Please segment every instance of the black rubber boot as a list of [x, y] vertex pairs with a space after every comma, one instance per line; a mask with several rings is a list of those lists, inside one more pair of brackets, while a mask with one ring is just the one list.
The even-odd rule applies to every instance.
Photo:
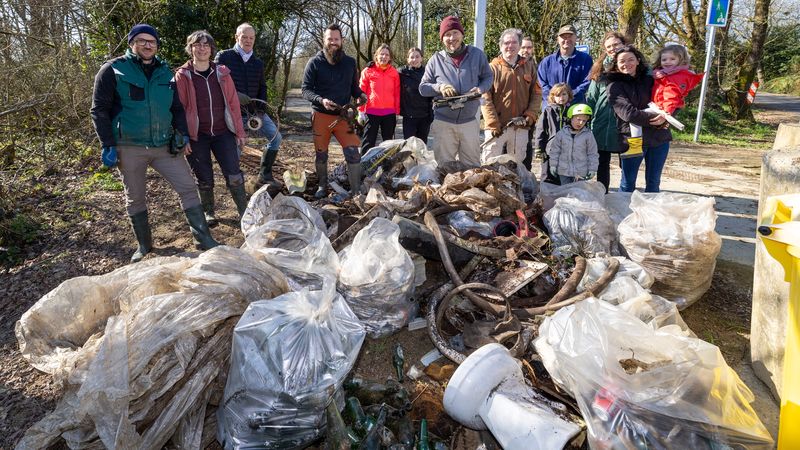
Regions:
[[316, 199], [321, 199], [327, 196], [328, 178], [328, 171], [327, 162], [316, 161], [315, 164], [316, 173], [318, 178], [318, 189], [314, 195]]
[[198, 205], [184, 210], [185, 215], [195, 242], [196, 247], [203, 250], [207, 250], [220, 245], [211, 235], [209, 228], [204, 215], [203, 210], [201, 205]]
[[133, 231], [138, 243], [138, 248], [131, 258], [131, 263], [139, 262], [144, 256], [152, 250], [152, 237], [148, 219], [148, 211], [144, 211], [139, 213], [129, 216], [132, 225]]
[[213, 189], [199, 189], [199, 193], [201, 201], [202, 207], [204, 213], [205, 219], [209, 227], [215, 227], [218, 223], [215, 214], [214, 206], [215, 206]]
[[237, 209], [240, 220], [248, 204], [248, 200], [244, 184], [236, 186], [228, 186], [230, 192]]
[[356, 196], [360, 194], [362, 177], [362, 167], [360, 162], [358, 163], [348, 163], [348, 180], [350, 184], [351, 188], [351, 195]]
[[261, 163], [258, 182], [260, 186], [267, 184], [271, 186], [275, 186], [280, 187], [280, 185], [274, 178], [272, 170], [275, 161], [277, 157], [278, 151], [276, 150], [265, 150], [262, 154]]

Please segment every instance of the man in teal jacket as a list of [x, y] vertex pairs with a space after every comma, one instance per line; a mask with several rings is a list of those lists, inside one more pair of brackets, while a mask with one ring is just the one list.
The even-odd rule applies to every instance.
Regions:
[[171, 81], [173, 76], [168, 64], [156, 55], [160, 43], [157, 31], [148, 24], [137, 24], [128, 35], [129, 48], [124, 55], [106, 62], [96, 75], [91, 113], [93, 124], [102, 146], [102, 162], [109, 168], [117, 166], [125, 189], [127, 211], [139, 246], [130, 261], [138, 263], [152, 248], [152, 239], [148, 221], [146, 198], [146, 174], [148, 166], [160, 173], [177, 192], [196, 244], [201, 249], [205, 250], [219, 245], [210, 235], [190, 168], [185, 158], [191, 151], [188, 141], [188, 131], [184, 111]]

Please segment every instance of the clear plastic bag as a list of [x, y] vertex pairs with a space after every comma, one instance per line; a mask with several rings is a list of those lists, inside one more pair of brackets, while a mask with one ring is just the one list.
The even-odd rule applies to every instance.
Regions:
[[272, 200], [271, 196], [267, 192], [269, 185], [265, 184], [250, 197], [247, 207], [242, 215], [240, 223], [242, 232], [246, 236], [254, 229], [266, 222], [266, 217], [271, 208]]
[[710, 287], [718, 254], [721, 248], [721, 237], [715, 232], [716, 216], [713, 198], [673, 193], [644, 194], [633, 192], [630, 205], [633, 213], [621, 222], [618, 228], [621, 243], [630, 258], [644, 267], [656, 280], [651, 291], [674, 301], [681, 310], [697, 301]]
[[578, 199], [587, 202], [596, 202], [604, 206], [605, 188], [600, 182], [592, 180], [582, 180], [560, 186], [549, 183], [541, 183], [539, 191], [539, 197], [541, 198], [543, 210], [545, 212], [551, 209], [555, 204], [556, 199], [564, 197], [568, 197]]
[[408, 253], [399, 243], [400, 230], [397, 224], [382, 218], [376, 218], [356, 234], [352, 244], [340, 252], [341, 268], [338, 283], [338, 289], [354, 312], [361, 320], [370, 336], [374, 338], [394, 333], [406, 325], [416, 312], [417, 304], [411, 300], [415, 285], [414, 281], [415, 266]]
[[544, 214], [543, 220], [550, 233], [554, 255], [564, 257], [575, 255], [593, 256], [598, 255], [609, 255], [616, 251], [616, 230], [606, 210], [600, 202], [587, 202], [576, 198], [566, 197], [556, 199], [554, 207]]
[[587, 424], [589, 444], [593, 448], [712, 449], [716, 448], [771, 449], [773, 440], [750, 405], [754, 399], [753, 394], [726, 363], [718, 348], [704, 341], [654, 329], [617, 307], [596, 299], [589, 299], [559, 310], [543, 322], [535, 346], [546, 368], [555, 381], [575, 398]]
[[[58, 330], [40, 329], [41, 322], [21, 319], [17, 329], [26, 337], [36, 336], [41, 342], [50, 342], [31, 349], [30, 357], [44, 363], [56, 363], [67, 385], [64, 397], [55, 410], [33, 425], [18, 444], [19, 449], [47, 448], [62, 437], [70, 448], [160, 448], [172, 438], [181, 423], [203, 405], [228, 362], [231, 335], [235, 321], [251, 301], [280, 295], [289, 289], [281, 272], [239, 249], [220, 246], [203, 253], [197, 258], [156, 258], [129, 266], [135, 270], [120, 270], [97, 277], [81, 277], [97, 286], [111, 286], [109, 290], [82, 291], [86, 283], [64, 283], [37, 302], [36, 314], [47, 312], [58, 323], [72, 330], [93, 330], [102, 322], [101, 328], [89, 337], [75, 333], [72, 338], [86, 342], [74, 342], [67, 361], [77, 361], [75, 366], [62, 368], [65, 352]], [[83, 309], [92, 305], [115, 304], [128, 306], [104, 318], [66, 315], [75, 306], [71, 303], [82, 294]]]
[[297, 197], [287, 197], [280, 195], [273, 201], [267, 214], [263, 216], [262, 222], [254, 223], [245, 236], [245, 248], [254, 251], [265, 261], [281, 269], [285, 274], [294, 288], [308, 287], [312, 289], [320, 289], [324, 277], [336, 278], [339, 270], [339, 258], [325, 233], [326, 228], [322, 217], [302, 199]]
[[631, 196], [632, 194], [628, 192], [610, 192], [605, 195], [605, 204], [611, 218], [615, 225], [618, 226], [626, 217], [633, 212], [630, 208]]
[[325, 422], [325, 409], [341, 386], [356, 360], [365, 336], [364, 328], [345, 301], [335, 291], [333, 280], [327, 280], [322, 291], [291, 292], [271, 300], [252, 303], [242, 316], [234, 331], [232, 357], [223, 402], [217, 411], [218, 425], [218, 438], [225, 448], [252, 448], [283, 449], [304, 448], [323, 433]]

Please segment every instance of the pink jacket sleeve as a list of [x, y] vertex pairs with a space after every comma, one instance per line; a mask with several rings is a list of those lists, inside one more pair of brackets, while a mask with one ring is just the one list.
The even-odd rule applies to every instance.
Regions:
[[359, 87], [363, 91], [367, 98], [367, 102], [364, 104], [358, 107], [358, 110], [363, 113], [366, 113], [367, 107], [370, 102], [371, 93], [369, 81], [368, 68], [364, 68], [361, 73]]

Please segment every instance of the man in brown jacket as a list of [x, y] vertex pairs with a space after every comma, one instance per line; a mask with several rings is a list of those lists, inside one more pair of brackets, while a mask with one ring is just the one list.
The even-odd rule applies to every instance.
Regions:
[[526, 149], [529, 139], [529, 129], [536, 121], [541, 103], [541, 91], [537, 83], [535, 62], [519, 55], [522, 33], [518, 28], [504, 30], [500, 37], [499, 44], [501, 55], [491, 61], [490, 66], [494, 79], [491, 88], [483, 94], [484, 101], [482, 112], [484, 120], [485, 138], [481, 158], [484, 163], [488, 159], [502, 154], [505, 146], [505, 153], [512, 155], [517, 164], [521, 164], [526, 154]]

